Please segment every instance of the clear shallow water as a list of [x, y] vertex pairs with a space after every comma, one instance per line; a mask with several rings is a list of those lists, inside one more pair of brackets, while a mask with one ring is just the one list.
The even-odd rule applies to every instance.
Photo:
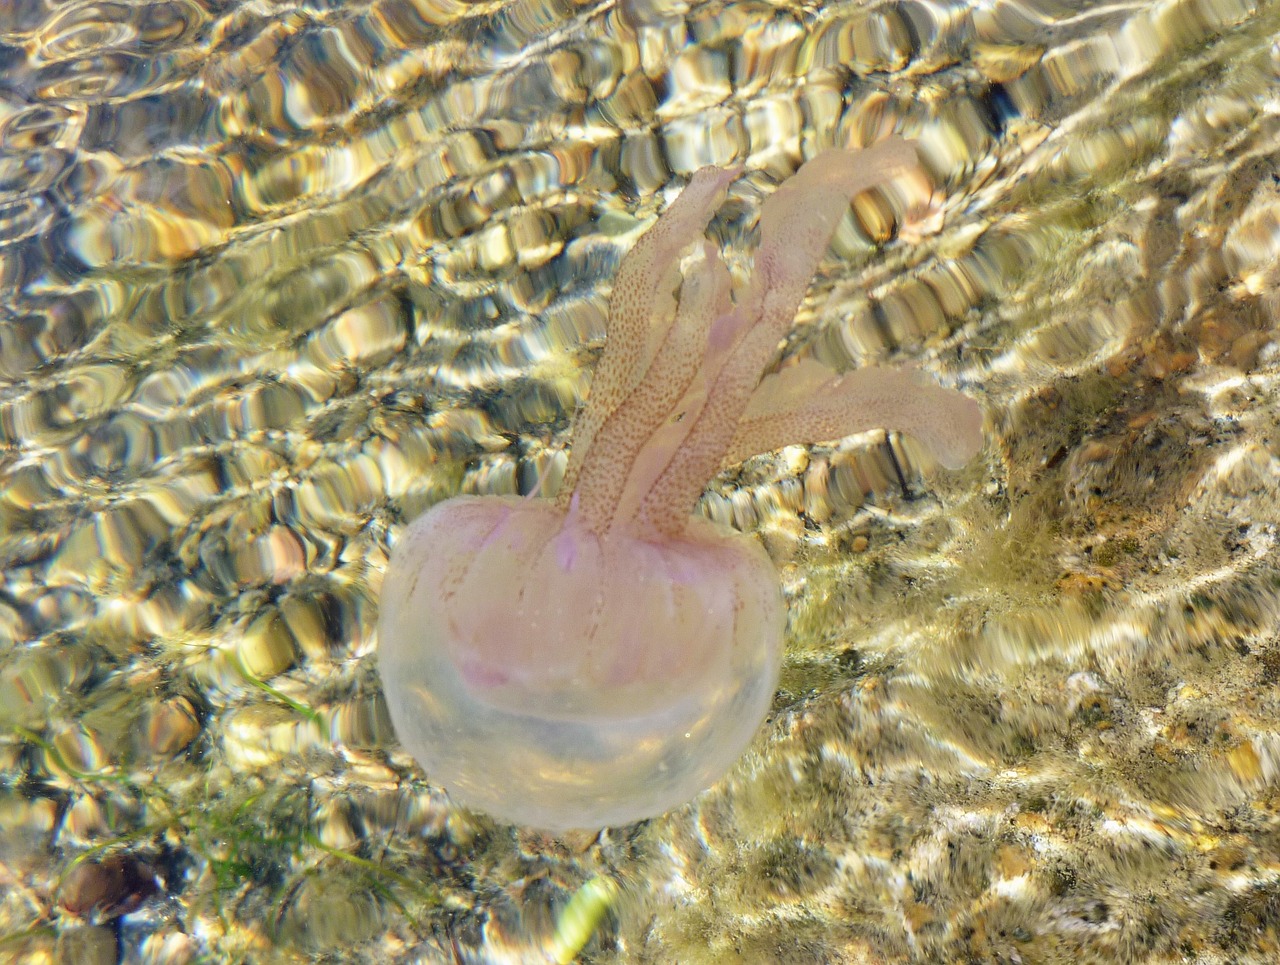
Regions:
[[[705, 5], [415, 4], [11, 4], [0, 17], [0, 461], [0, 955], [19, 961], [529, 961], [544, 957], [599, 961], [1267, 961], [1276, 947], [1277, 612], [1280, 430], [1276, 396], [1280, 16], [1274, 3]], [[731, 251], [744, 251], [758, 203], [803, 155], [829, 143], [861, 143], [894, 129], [919, 139], [937, 191], [938, 218], [896, 231], [905, 197], [865, 197], [840, 235], [785, 350], [837, 366], [912, 359], [983, 401], [990, 440], [980, 464], [952, 475], [929, 468], [909, 441], [873, 437], [755, 460], [711, 485], [704, 511], [760, 535], [783, 574], [792, 618], [776, 711], [738, 771], [685, 810], [596, 838], [548, 839], [453, 810], [397, 746], [379, 696], [372, 626], [389, 539], [409, 517], [453, 491], [526, 492], [556, 466], [571, 411], [587, 385], [612, 270], [640, 226], [700, 164], [744, 161], [749, 173], [712, 229]], [[575, 933], [564, 919], [572, 895], [608, 911]]]

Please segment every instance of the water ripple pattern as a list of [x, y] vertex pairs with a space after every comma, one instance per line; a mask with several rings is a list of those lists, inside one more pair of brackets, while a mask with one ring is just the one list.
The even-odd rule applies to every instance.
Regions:
[[[154, 0], [9, 0], [0, 11], [0, 961], [528, 963], [1264, 962], [1280, 953], [1280, 121], [1280, 5], [1273, 0], [849, 0], [822, 4], [653, 0]], [[609, 281], [621, 256], [700, 165], [745, 165], [710, 233], [740, 268], [762, 199], [806, 157], [831, 144], [862, 146], [895, 132], [917, 139], [926, 171], [857, 199], [782, 352], [840, 368], [909, 361], [982, 400], [988, 447], [964, 472], [942, 473], [912, 441], [881, 433], [756, 458], [713, 482], [700, 511], [760, 537], [782, 573], [791, 616], [781, 689], [763, 734], [730, 777], [686, 807], [639, 826], [555, 839], [458, 811], [397, 746], [375, 676], [377, 599], [390, 543], [407, 519], [452, 493], [525, 493], [559, 484], [567, 428], [601, 343]]]

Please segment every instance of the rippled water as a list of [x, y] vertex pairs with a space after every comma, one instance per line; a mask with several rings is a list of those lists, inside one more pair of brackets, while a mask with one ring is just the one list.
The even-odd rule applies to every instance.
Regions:
[[[1280, 5], [1262, 0], [990, 0], [827, 4], [405, 0], [364, 3], [6, 1], [0, 6], [0, 959], [20, 962], [358, 961], [487, 962], [1263, 962], [1280, 955], [1280, 100]], [[932, 181], [858, 199], [784, 351], [840, 367], [910, 358], [983, 402], [989, 445], [962, 473], [936, 472], [909, 441], [880, 435], [762, 457], [714, 481], [702, 510], [760, 536], [784, 575], [791, 616], [783, 684], [766, 728], [731, 778], [666, 818], [592, 837], [548, 838], [454, 810], [398, 747], [379, 694], [373, 628], [388, 543], [407, 518], [455, 491], [527, 492], [554, 467], [602, 335], [607, 284], [620, 256], [699, 165], [744, 162], [748, 170], [712, 230], [734, 252], [746, 251], [759, 203], [801, 160], [827, 144], [865, 144], [894, 130], [918, 139]], [[934, 217], [902, 225], [902, 212], [933, 194]]]

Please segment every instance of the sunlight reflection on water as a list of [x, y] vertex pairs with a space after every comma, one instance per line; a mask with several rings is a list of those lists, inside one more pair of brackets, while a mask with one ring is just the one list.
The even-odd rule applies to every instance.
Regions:
[[[1278, 628], [1280, 212], [1279, 7], [1237, 0], [1104, 4], [1003, 0], [798, 5], [381, 0], [371, 3], [21, 3], [0, 14], [0, 820], [0, 959], [86, 961], [290, 960], [526, 962], [542, 953], [597, 962], [1266, 960], [1280, 935], [1272, 854], [1280, 751]], [[747, 251], [759, 204], [800, 161], [827, 144], [865, 144], [897, 131], [918, 139], [930, 179], [858, 199], [783, 350], [837, 367], [910, 359], [983, 402], [989, 444], [979, 466], [944, 474], [911, 441], [882, 434], [755, 459], [712, 483], [701, 511], [760, 536], [782, 574], [790, 608], [788, 655], [770, 723], [730, 779], [666, 818], [593, 837], [550, 838], [454, 810], [396, 744], [374, 672], [378, 591], [391, 537], [424, 508], [455, 492], [525, 493], [564, 468], [560, 449], [602, 336], [608, 283], [621, 255], [699, 165], [739, 162], [748, 170], [710, 230], [732, 255]], [[917, 193], [938, 205], [932, 220], [898, 231]], [[561, 915], [611, 881], [577, 932]]]

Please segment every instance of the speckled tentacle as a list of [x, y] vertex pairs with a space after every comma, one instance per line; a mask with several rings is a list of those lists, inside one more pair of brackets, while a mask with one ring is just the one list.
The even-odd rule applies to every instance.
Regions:
[[584, 462], [576, 483], [583, 518], [597, 532], [604, 533], [615, 524], [628, 525], [657, 477], [683, 443], [707, 399], [707, 392], [718, 367], [707, 363], [708, 332], [717, 318], [731, 311], [731, 278], [715, 247], [704, 241], [702, 249], [686, 267], [674, 324], [650, 367], [655, 376], [640, 382], [597, 431], [593, 451]]
[[916, 370], [873, 367], [840, 374], [809, 358], [764, 379], [752, 395], [721, 465], [724, 469], [751, 456], [790, 445], [824, 442], [875, 429], [896, 430], [918, 439], [943, 466], [954, 469], [963, 466], [982, 448], [982, 414], [979, 404], [962, 393], [936, 385]]
[[637, 386], [644, 382], [676, 318], [675, 290], [680, 281], [679, 266], [683, 252], [700, 237], [741, 168], [733, 167], [724, 169], [707, 167], [695, 172], [686, 188], [638, 241], [619, 266], [611, 292], [607, 343], [592, 377], [589, 398], [576, 417], [570, 445], [570, 456], [559, 500], [566, 508], [583, 466], [592, 451], [597, 432]]
[[737, 330], [718, 333], [719, 337], [733, 344], [729, 358], [710, 389], [708, 401], [681, 447], [645, 498], [638, 515], [641, 524], [666, 534], [687, 514], [710, 478], [716, 473], [733, 439], [740, 416], [790, 326], [838, 222], [856, 193], [886, 181], [918, 164], [913, 144], [900, 138], [891, 138], [861, 152], [826, 150], [805, 164], [763, 204], [760, 220], [761, 246], [755, 258], [752, 279], [730, 319]]

